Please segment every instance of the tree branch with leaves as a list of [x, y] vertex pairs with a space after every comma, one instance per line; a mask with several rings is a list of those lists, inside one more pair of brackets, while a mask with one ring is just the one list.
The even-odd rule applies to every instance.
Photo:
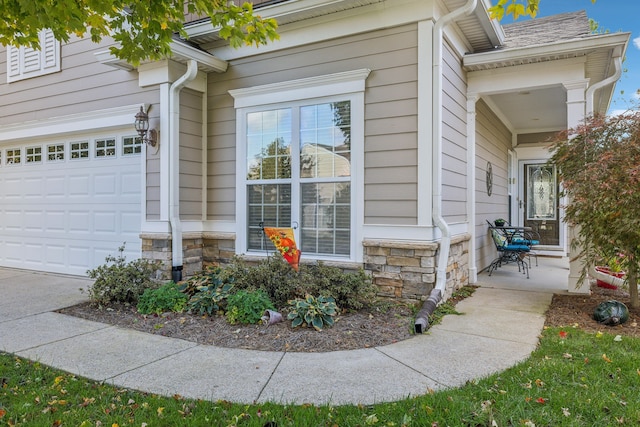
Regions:
[[604, 260], [620, 256], [624, 257], [632, 307], [638, 307], [638, 275], [640, 256], [640, 216], [637, 211], [640, 203], [640, 111], [631, 111], [617, 116], [593, 116], [576, 128], [560, 133], [556, 138], [552, 149], [553, 153], [550, 162], [558, 166], [565, 195], [568, 201], [565, 211], [565, 219], [569, 224], [578, 225], [578, 233], [572, 247], [580, 248], [584, 263], [580, 281], [584, 280], [589, 269]]
[[[528, 16], [535, 18], [539, 9], [540, 0], [499, 0], [496, 4], [488, 9], [491, 18], [502, 20], [506, 16], [512, 15], [514, 20], [516, 20], [522, 16]], [[597, 0], [591, 0], [592, 4]]]
[[155, 60], [170, 56], [172, 42], [175, 35], [187, 38], [184, 26], [187, 14], [209, 17], [213, 26], [219, 28], [219, 35], [235, 47], [246, 45], [261, 45], [278, 38], [276, 20], [264, 19], [254, 13], [253, 5], [247, 2], [239, 6], [224, 0], [62, 0], [51, 1], [37, 0], [23, 1], [11, 0], [0, 3], [0, 12], [4, 18], [0, 22], [0, 43], [5, 45], [28, 46], [39, 49], [39, 31], [50, 28], [58, 40], [68, 42], [72, 34], [81, 37], [88, 36], [96, 43], [107, 37], [111, 37], [119, 44], [110, 48], [115, 56], [137, 66], [142, 60]]

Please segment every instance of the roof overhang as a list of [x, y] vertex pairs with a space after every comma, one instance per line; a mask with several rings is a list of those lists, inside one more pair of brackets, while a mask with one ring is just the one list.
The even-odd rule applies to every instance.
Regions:
[[498, 49], [490, 51], [466, 55], [463, 60], [463, 66], [468, 71], [474, 71], [498, 68], [556, 60], [584, 56], [597, 50], [605, 50], [618, 49], [618, 54], [623, 55], [631, 33], [614, 33], [567, 41], [517, 48]]
[[[277, 20], [279, 27], [290, 23], [304, 20], [359, 7], [383, 2], [386, 0], [290, 0], [288, 1], [265, 5], [267, 6], [256, 5], [255, 10], [261, 16], [265, 18], [272, 18]], [[221, 40], [218, 34], [220, 28], [212, 26], [209, 18], [186, 24], [184, 28], [190, 41], [199, 44], [203, 44]]]
[[[413, 0], [291, 0], [263, 6], [257, 4], [255, 8], [257, 13], [265, 18], [272, 18], [276, 20], [281, 28], [289, 24], [369, 6], [374, 7], [378, 5], [380, 10], [392, 8], [414, 8], [418, 6], [429, 6], [428, 2], [417, 2]], [[503, 44], [504, 34], [498, 21], [490, 18], [487, 10], [491, 5], [490, 0], [478, 0], [478, 4], [473, 13], [458, 20], [456, 24], [471, 46], [472, 51], [483, 51]], [[204, 19], [186, 24], [184, 28], [188, 36], [188, 40], [199, 45], [205, 45], [218, 42], [222, 39], [218, 36], [219, 29], [212, 26], [210, 19]], [[468, 0], [434, 0], [433, 4], [442, 3], [448, 11], [455, 10], [465, 5]], [[391, 22], [380, 22], [380, 26], [395, 25]]]
[[[198, 49], [178, 40], [174, 40], [171, 44], [171, 48], [172, 54], [171, 59], [180, 63], [185, 64], [192, 59], [197, 61], [199, 71], [212, 72], [222, 73], [226, 71], [228, 66], [228, 62], [212, 55], [205, 51]], [[100, 63], [124, 70], [130, 71], [134, 69], [132, 65], [125, 61], [114, 56], [109, 50], [95, 53], [95, 57]]]

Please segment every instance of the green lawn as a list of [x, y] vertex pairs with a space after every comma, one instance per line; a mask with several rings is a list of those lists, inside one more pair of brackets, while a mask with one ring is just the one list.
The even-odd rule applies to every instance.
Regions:
[[220, 401], [214, 402], [188, 400], [179, 396], [165, 397], [116, 388], [91, 381], [4, 353], [0, 353], [0, 425], [19, 426], [148, 426], [422, 426], [591, 426], [640, 425], [640, 340], [611, 334], [589, 334], [573, 328], [553, 329], [543, 331], [539, 347], [528, 360], [506, 371], [456, 389], [429, 393], [423, 396], [390, 403], [366, 406], [294, 406], [270, 404], [248, 405]]

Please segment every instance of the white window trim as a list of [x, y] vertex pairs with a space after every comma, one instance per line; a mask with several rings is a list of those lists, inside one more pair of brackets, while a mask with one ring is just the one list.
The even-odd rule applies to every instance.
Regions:
[[39, 33], [40, 50], [36, 50], [30, 47], [26, 46], [15, 47], [10, 45], [7, 48], [7, 82], [9, 83], [30, 78], [57, 72], [61, 71], [61, 53], [60, 42], [54, 38], [53, 32], [49, 29], [45, 29]]
[[[364, 99], [365, 81], [370, 73], [369, 69], [356, 70], [284, 82], [232, 90], [228, 91], [234, 99], [236, 112], [236, 253], [243, 254], [247, 252], [246, 172], [246, 115], [250, 112], [287, 107], [293, 104], [297, 105], [335, 101], [337, 97], [351, 101], [351, 159], [352, 163], [351, 190], [351, 237], [350, 258], [315, 256], [313, 258], [357, 262], [363, 262], [363, 249], [362, 245], [364, 214]], [[299, 242], [299, 230], [296, 230], [296, 238]], [[264, 252], [256, 252], [251, 254], [264, 255]], [[294, 222], [300, 218], [292, 218]]]

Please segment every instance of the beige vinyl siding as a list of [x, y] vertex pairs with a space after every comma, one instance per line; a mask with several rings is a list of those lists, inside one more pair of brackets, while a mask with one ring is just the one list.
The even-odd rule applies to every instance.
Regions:
[[[146, 220], [160, 220], [160, 213], [161, 209], [160, 204], [160, 163], [158, 154], [151, 153], [156, 150], [152, 148], [147, 148], [146, 171]], [[165, 143], [167, 139], [163, 139], [161, 134], [160, 139], [160, 144]]]
[[236, 180], [235, 153], [235, 111], [228, 90], [365, 68], [373, 70], [366, 81], [365, 102], [365, 222], [380, 224], [416, 224], [417, 220], [417, 101], [417, 30], [415, 25], [407, 25], [252, 57], [232, 62], [226, 74], [209, 75], [209, 118], [208, 219], [233, 221], [235, 217], [235, 184]]
[[442, 175], [442, 198], [443, 216], [448, 223], [458, 223], [466, 221], [467, 180], [466, 107], [466, 74], [461, 66], [461, 60], [446, 42], [443, 51], [443, 76], [442, 83], [443, 97], [442, 120], [442, 148], [443, 152], [442, 163], [443, 170]]
[[202, 190], [203, 156], [202, 142], [203, 132], [202, 119], [203, 115], [202, 106], [202, 94], [189, 89], [183, 89], [180, 94], [180, 178], [180, 218], [184, 220], [202, 220]]
[[[508, 151], [511, 146], [511, 133], [491, 110], [484, 101], [480, 100], [476, 106], [476, 227], [475, 234], [477, 253], [477, 265], [479, 270], [485, 269], [495, 257], [496, 253], [495, 247], [488, 235], [488, 227], [486, 220], [492, 221], [498, 218], [506, 218], [508, 210]], [[487, 162], [491, 162], [493, 174], [493, 188], [491, 197], [486, 192], [486, 174]]]
[[[137, 72], [130, 72], [113, 68], [99, 63], [93, 53], [108, 49], [109, 42], [105, 41], [98, 45], [87, 39], [78, 39], [73, 36], [70, 42], [61, 46], [61, 64], [62, 68], [60, 72], [22, 80], [8, 84], [7, 79], [6, 48], [0, 45], [0, 125], [24, 122], [81, 113], [139, 103], [155, 103], [160, 99], [156, 88], [139, 88]], [[11, 99], [10, 104], [3, 100]]]

